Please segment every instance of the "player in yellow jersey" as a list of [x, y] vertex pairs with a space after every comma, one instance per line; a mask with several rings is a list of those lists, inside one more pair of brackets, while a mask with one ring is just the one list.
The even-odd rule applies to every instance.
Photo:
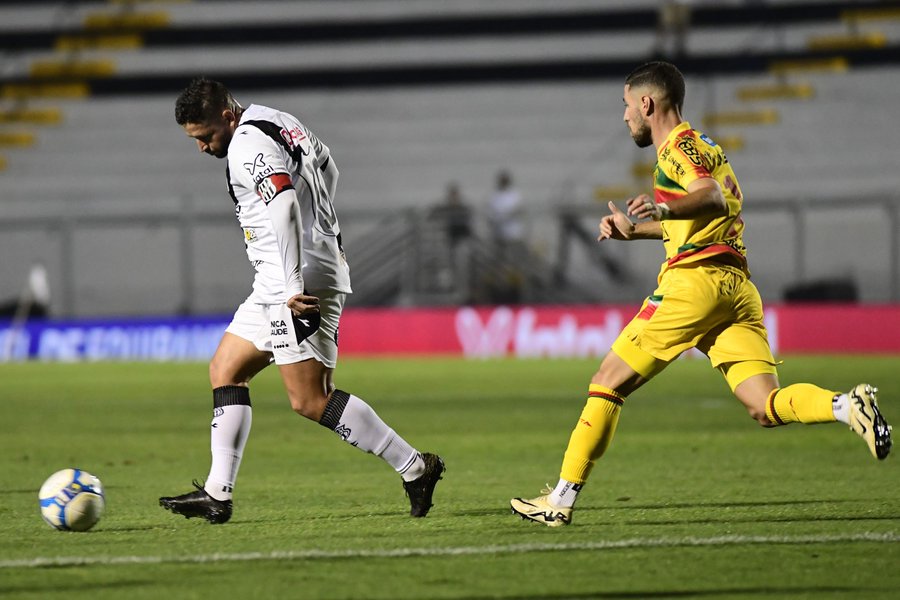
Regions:
[[599, 240], [662, 239], [666, 253], [656, 289], [614, 343], [590, 383], [588, 400], [572, 433], [563, 460], [559, 483], [536, 498], [510, 500], [513, 513], [553, 527], [570, 524], [575, 501], [594, 465], [611, 442], [625, 399], [689, 348], [704, 352], [754, 419], [765, 428], [793, 423], [843, 422], [864, 439], [875, 458], [886, 459], [892, 446], [891, 429], [877, 408], [875, 387], [861, 382], [845, 394], [804, 382], [781, 387], [763, 323], [762, 301], [750, 278], [742, 236], [742, 190], [722, 149], [707, 136], [693, 129], [681, 114], [685, 91], [684, 77], [673, 64], [650, 61], [634, 70], [624, 84], [625, 122], [638, 147], [656, 146], [658, 163], [654, 172], [654, 199], [644, 194], [628, 200], [626, 213], [610, 202], [610, 214], [601, 219]]

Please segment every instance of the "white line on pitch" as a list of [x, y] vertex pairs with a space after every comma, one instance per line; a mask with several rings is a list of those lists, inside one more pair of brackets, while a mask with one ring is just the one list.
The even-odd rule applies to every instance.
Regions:
[[816, 544], [842, 542], [900, 543], [900, 534], [889, 532], [881, 533], [865, 532], [856, 534], [836, 535], [755, 536], [732, 535], [709, 537], [645, 538], [590, 542], [548, 543], [426, 548], [409, 548], [358, 550], [292, 550], [265, 552], [233, 553], [221, 553], [187, 556], [99, 556], [77, 557], [40, 557], [29, 559], [7, 560], [0, 561], [0, 569], [108, 565], [133, 565], [175, 563], [202, 563], [324, 559], [393, 558], [445, 556], [487, 555], [519, 554], [538, 552], [610, 550], [628, 548], [693, 547], [781, 544]]

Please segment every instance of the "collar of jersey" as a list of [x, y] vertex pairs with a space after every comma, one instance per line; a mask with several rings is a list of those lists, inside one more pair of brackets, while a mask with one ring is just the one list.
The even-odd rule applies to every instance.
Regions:
[[662, 152], [673, 140], [683, 133], [691, 129], [690, 123], [687, 121], [683, 121], [678, 125], [670, 131], [664, 143], [660, 146], [658, 154]]

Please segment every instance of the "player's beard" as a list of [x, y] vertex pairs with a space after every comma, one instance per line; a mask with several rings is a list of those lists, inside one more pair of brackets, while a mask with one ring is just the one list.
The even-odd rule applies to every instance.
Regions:
[[227, 157], [228, 152], [228, 148], [232, 139], [233, 139], [233, 135], [228, 131], [223, 133], [221, 141], [221, 146], [215, 152], [211, 152], [211, 155], [219, 159]]
[[635, 130], [631, 131], [631, 137], [639, 148], [644, 148], [652, 145], [652, 133], [650, 128], [642, 118], [640, 122]]
[[222, 159], [226, 157], [228, 152], [228, 147], [230, 144], [231, 139], [229, 138], [228, 140], [223, 142], [222, 146], [212, 153], [213, 156], [219, 159]]

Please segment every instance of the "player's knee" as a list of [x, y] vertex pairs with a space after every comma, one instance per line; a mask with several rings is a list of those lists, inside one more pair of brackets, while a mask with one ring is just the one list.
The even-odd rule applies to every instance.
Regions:
[[312, 420], [314, 417], [311, 404], [307, 402], [306, 403], [302, 397], [292, 397], [290, 400], [292, 410], [299, 415]]
[[647, 380], [627, 367], [618, 371], [607, 368], [603, 364], [590, 380], [591, 385], [599, 385], [616, 391], [626, 397], [643, 385]]
[[210, 383], [213, 389], [224, 386], [231, 385], [240, 385], [247, 382], [239, 379], [233, 366], [229, 365], [228, 361], [223, 360], [213, 357], [209, 365], [209, 377]]
[[[768, 364], [757, 361], [750, 361], [743, 363], [737, 363], [726, 370], [726, 378], [733, 386], [734, 394], [746, 408], [749, 414], [762, 427], [773, 427], [772, 423], [767, 415], [766, 408], [770, 394], [778, 387], [778, 381], [775, 373], [767, 373], [763, 369], [768, 368]], [[744, 375], [751, 369], [755, 370], [754, 374], [748, 377]]]
[[767, 415], [764, 407], [752, 405], [746, 407], [751, 418], [755, 420], [761, 427], [772, 427], [772, 424]]
[[755, 396], [744, 393], [736, 393], [737, 397], [742, 403], [746, 409], [750, 417], [756, 421], [760, 426], [767, 427], [771, 427], [772, 425], [766, 413], [765, 400], [765, 396]]
[[290, 400], [292, 410], [299, 415], [303, 417], [317, 422], [321, 419], [327, 399], [327, 398], [321, 395], [318, 397], [312, 393], [307, 395], [291, 395]]
[[213, 388], [220, 387], [223, 385], [227, 385], [232, 382], [225, 382], [226, 379], [225, 374], [226, 371], [224, 367], [223, 362], [214, 356], [209, 365], [209, 379]]

